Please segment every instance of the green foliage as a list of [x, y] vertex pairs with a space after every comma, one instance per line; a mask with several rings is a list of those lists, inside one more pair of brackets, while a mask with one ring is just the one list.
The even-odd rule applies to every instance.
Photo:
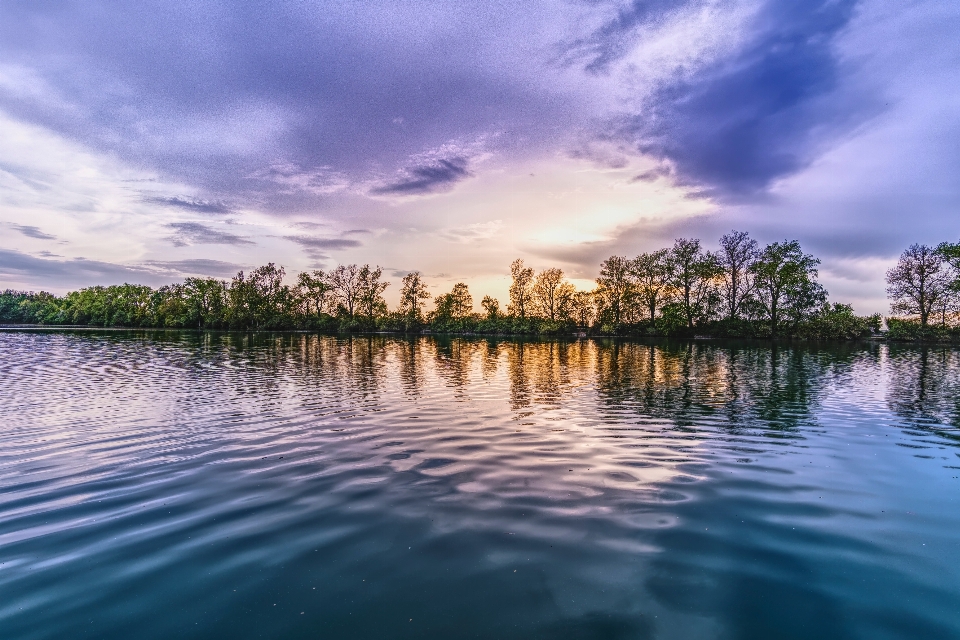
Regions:
[[[474, 301], [466, 283], [457, 283], [450, 292], [436, 296], [432, 312], [423, 309], [431, 294], [419, 271], [404, 276], [397, 310], [389, 310], [383, 295], [390, 283], [384, 282], [381, 268], [353, 264], [298, 274], [294, 287], [284, 283], [285, 270], [271, 262], [248, 273], [239, 272], [229, 283], [211, 278], [191, 278], [155, 289], [135, 284], [89, 287], [58, 296], [45, 292], [3, 291], [0, 295], [0, 323], [251, 330], [307, 330], [325, 332], [387, 331], [503, 335], [563, 335], [752, 338], [844, 340], [872, 337], [881, 330], [881, 316], [857, 316], [849, 305], [826, 302], [826, 292], [817, 281], [817, 259], [803, 252], [797, 241], [775, 242], [761, 249], [746, 233], [734, 231], [721, 238], [719, 252], [704, 251], [698, 239], [678, 239], [672, 247], [629, 258], [616, 255], [602, 262], [594, 290], [577, 291], [559, 268], [546, 268], [538, 273], [518, 259], [511, 264], [510, 302], [505, 312], [491, 295], [482, 297], [483, 314], [474, 312]], [[886, 274], [894, 309], [909, 316], [887, 319], [890, 340], [960, 340], [960, 244], [942, 243], [934, 249], [916, 244], [903, 253], [897, 267]]]
[[844, 340], [868, 337], [880, 331], [882, 319], [878, 313], [871, 316], [858, 316], [853, 313], [852, 306], [838, 303], [826, 304], [817, 312], [796, 326], [794, 336], [802, 339], [821, 340]]
[[59, 298], [47, 292], [29, 292], [6, 290], [0, 293], [0, 323], [15, 324], [57, 324], [61, 311]]
[[756, 293], [754, 306], [769, 323], [771, 336], [778, 336], [781, 332], [781, 324], [786, 320], [795, 328], [826, 301], [826, 291], [816, 282], [818, 259], [804, 253], [797, 241], [774, 242], [762, 250], [750, 267], [755, 279]]
[[926, 342], [943, 342], [960, 341], [960, 327], [946, 324], [929, 324], [924, 326], [918, 318], [886, 318], [888, 329], [887, 336], [889, 340], [895, 341]]

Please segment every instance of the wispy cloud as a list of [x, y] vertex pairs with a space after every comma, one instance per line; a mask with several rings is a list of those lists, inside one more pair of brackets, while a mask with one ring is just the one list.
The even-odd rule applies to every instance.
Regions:
[[251, 245], [256, 244], [246, 237], [215, 229], [201, 223], [193, 222], [181, 222], [177, 223], [169, 223], [165, 226], [175, 231], [170, 237], [171, 242], [178, 247], [200, 244], [245, 245]]
[[291, 162], [277, 162], [266, 168], [255, 171], [248, 175], [248, 179], [256, 181], [262, 181], [278, 185], [283, 193], [292, 193], [303, 192], [315, 195], [328, 195], [340, 192], [349, 188], [351, 183], [344, 173], [336, 171], [329, 165], [311, 169], [305, 168]]
[[11, 227], [25, 236], [37, 239], [50, 240], [55, 240], [56, 236], [45, 233], [35, 226], [22, 225], [18, 224], [10, 224]]
[[285, 236], [285, 239], [292, 241], [307, 249], [320, 249], [335, 250], [362, 246], [360, 242], [356, 240], [348, 238], [322, 238], [306, 236]]
[[425, 164], [404, 169], [398, 178], [383, 185], [372, 189], [371, 193], [379, 195], [424, 195], [449, 190], [455, 184], [471, 176], [466, 157], [453, 157], [448, 159], [438, 159]]
[[498, 235], [503, 227], [503, 221], [500, 219], [481, 223], [474, 223], [461, 227], [449, 229], [442, 231], [440, 235], [448, 239], [463, 243], [470, 243], [475, 241], [488, 239]]
[[151, 269], [180, 276], [206, 276], [223, 278], [232, 276], [245, 267], [241, 265], [223, 261], [208, 259], [188, 259], [176, 261], [149, 261], [142, 263]]
[[298, 244], [315, 263], [321, 262], [329, 259], [328, 251], [334, 251], [358, 247], [362, 245], [361, 241], [345, 236], [355, 233], [367, 233], [363, 230], [356, 230], [342, 234], [338, 237], [320, 237], [304, 235], [298, 235], [284, 236], [285, 239]]
[[218, 200], [214, 201], [178, 196], [162, 197], [164, 196], [152, 196], [144, 198], [144, 202], [200, 213], [223, 214], [231, 213], [231, 209], [225, 202]]
[[126, 282], [156, 286], [169, 283], [185, 276], [229, 277], [245, 267], [232, 263], [208, 259], [198, 259], [174, 261], [148, 261], [138, 264], [120, 264], [81, 258], [58, 258], [50, 254], [40, 257], [13, 250], [0, 249], [0, 278], [26, 284], [39, 283], [62, 291], [70, 288], [97, 285], [108, 285]]
[[123, 265], [82, 258], [62, 259], [39, 258], [31, 255], [13, 250], [0, 249], [0, 276], [9, 281], [29, 283], [38, 283], [62, 290], [69, 287], [130, 282], [149, 284], [159, 284], [165, 281], [162, 273], [155, 270], [139, 266]]

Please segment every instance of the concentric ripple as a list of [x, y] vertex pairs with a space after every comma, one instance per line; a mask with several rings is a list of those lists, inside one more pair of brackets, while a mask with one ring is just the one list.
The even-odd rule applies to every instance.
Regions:
[[0, 638], [862, 638], [960, 638], [960, 363], [958, 351], [877, 345], [794, 348], [707, 343], [537, 342], [172, 332], [0, 330]]

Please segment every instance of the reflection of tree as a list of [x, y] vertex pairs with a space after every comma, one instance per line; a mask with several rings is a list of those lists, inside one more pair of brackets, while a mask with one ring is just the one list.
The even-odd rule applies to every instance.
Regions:
[[568, 343], [551, 342], [528, 345], [528, 354], [527, 363], [532, 369], [536, 399], [540, 404], [559, 405], [561, 398], [561, 387], [568, 381], [567, 360]]
[[511, 409], [515, 411], [528, 407], [531, 403], [530, 378], [526, 369], [527, 343], [521, 341], [507, 345], [507, 366], [510, 383], [510, 395]]
[[805, 350], [779, 347], [745, 349], [708, 346], [699, 344], [663, 345], [628, 343], [614, 343], [600, 346], [597, 355], [598, 390], [609, 406], [630, 409], [648, 418], [668, 420], [681, 428], [702, 423], [705, 417], [729, 429], [759, 428], [793, 432], [801, 423], [811, 421], [811, 406], [816, 403], [831, 363], [828, 357]]
[[926, 347], [906, 347], [898, 345], [889, 345], [888, 405], [892, 411], [905, 420], [910, 427], [934, 432], [959, 444], [960, 434], [952, 430], [960, 427], [960, 352], [948, 348]]
[[496, 374], [499, 362], [500, 350], [498, 342], [493, 339], [486, 339], [480, 345], [481, 374], [485, 382], [492, 380]]
[[457, 338], [441, 338], [436, 339], [435, 346], [435, 360], [437, 373], [445, 380], [447, 385], [453, 387], [458, 398], [462, 398], [466, 391], [469, 380], [469, 373], [473, 357], [480, 349], [480, 343], [476, 341], [469, 341]]
[[291, 342], [283, 355], [292, 374], [291, 379], [305, 386], [322, 386], [324, 394], [333, 393], [342, 398], [367, 399], [378, 396], [388, 350], [386, 340], [381, 337], [368, 336], [343, 339], [317, 336], [298, 336], [288, 338]]
[[594, 349], [593, 342], [565, 342], [561, 341], [527, 342], [501, 343], [500, 348], [506, 352], [508, 373], [510, 384], [511, 408], [519, 411], [535, 402], [541, 405], [557, 407], [570, 392], [577, 380], [583, 379], [592, 367], [591, 353]]
[[399, 375], [400, 381], [407, 393], [417, 397], [421, 392], [425, 383], [424, 354], [426, 339], [422, 338], [414, 338], [407, 340], [400, 340], [395, 343], [396, 354], [399, 365]]

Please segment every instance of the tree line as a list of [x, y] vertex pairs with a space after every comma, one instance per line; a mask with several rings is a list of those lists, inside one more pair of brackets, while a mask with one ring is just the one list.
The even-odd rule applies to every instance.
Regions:
[[896, 265], [886, 272], [887, 294], [891, 301], [891, 312], [897, 316], [887, 319], [890, 337], [895, 339], [916, 340], [960, 340], [960, 327], [957, 322], [960, 315], [960, 243], [944, 242], [934, 247], [921, 244], [913, 244], [902, 253]]
[[[804, 252], [797, 241], [774, 242], [762, 247], [745, 232], [734, 231], [720, 238], [718, 251], [707, 251], [698, 239], [679, 238], [669, 247], [632, 257], [613, 256], [602, 262], [593, 290], [577, 290], [559, 267], [536, 271], [519, 259], [510, 264], [511, 285], [506, 306], [492, 296], [483, 296], [478, 313], [467, 284], [457, 282], [449, 292], [433, 296], [423, 275], [415, 270], [402, 278], [398, 307], [389, 309], [383, 295], [388, 286], [380, 267], [353, 264], [299, 273], [294, 284], [285, 284], [286, 270], [272, 263], [226, 281], [212, 278], [186, 278], [183, 282], [154, 288], [132, 284], [88, 287], [62, 295], [7, 290], [0, 295], [0, 323], [250, 330], [376, 331], [509, 334], [555, 334], [582, 333], [594, 335], [751, 337], [825, 339], [855, 338], [881, 330], [881, 315], [857, 316], [850, 305], [829, 302], [827, 292], [818, 281], [818, 259]], [[892, 311], [902, 317], [887, 319], [892, 333], [902, 338], [950, 335], [960, 308], [960, 245], [946, 243], [934, 248], [918, 245], [910, 247], [886, 276]]]

